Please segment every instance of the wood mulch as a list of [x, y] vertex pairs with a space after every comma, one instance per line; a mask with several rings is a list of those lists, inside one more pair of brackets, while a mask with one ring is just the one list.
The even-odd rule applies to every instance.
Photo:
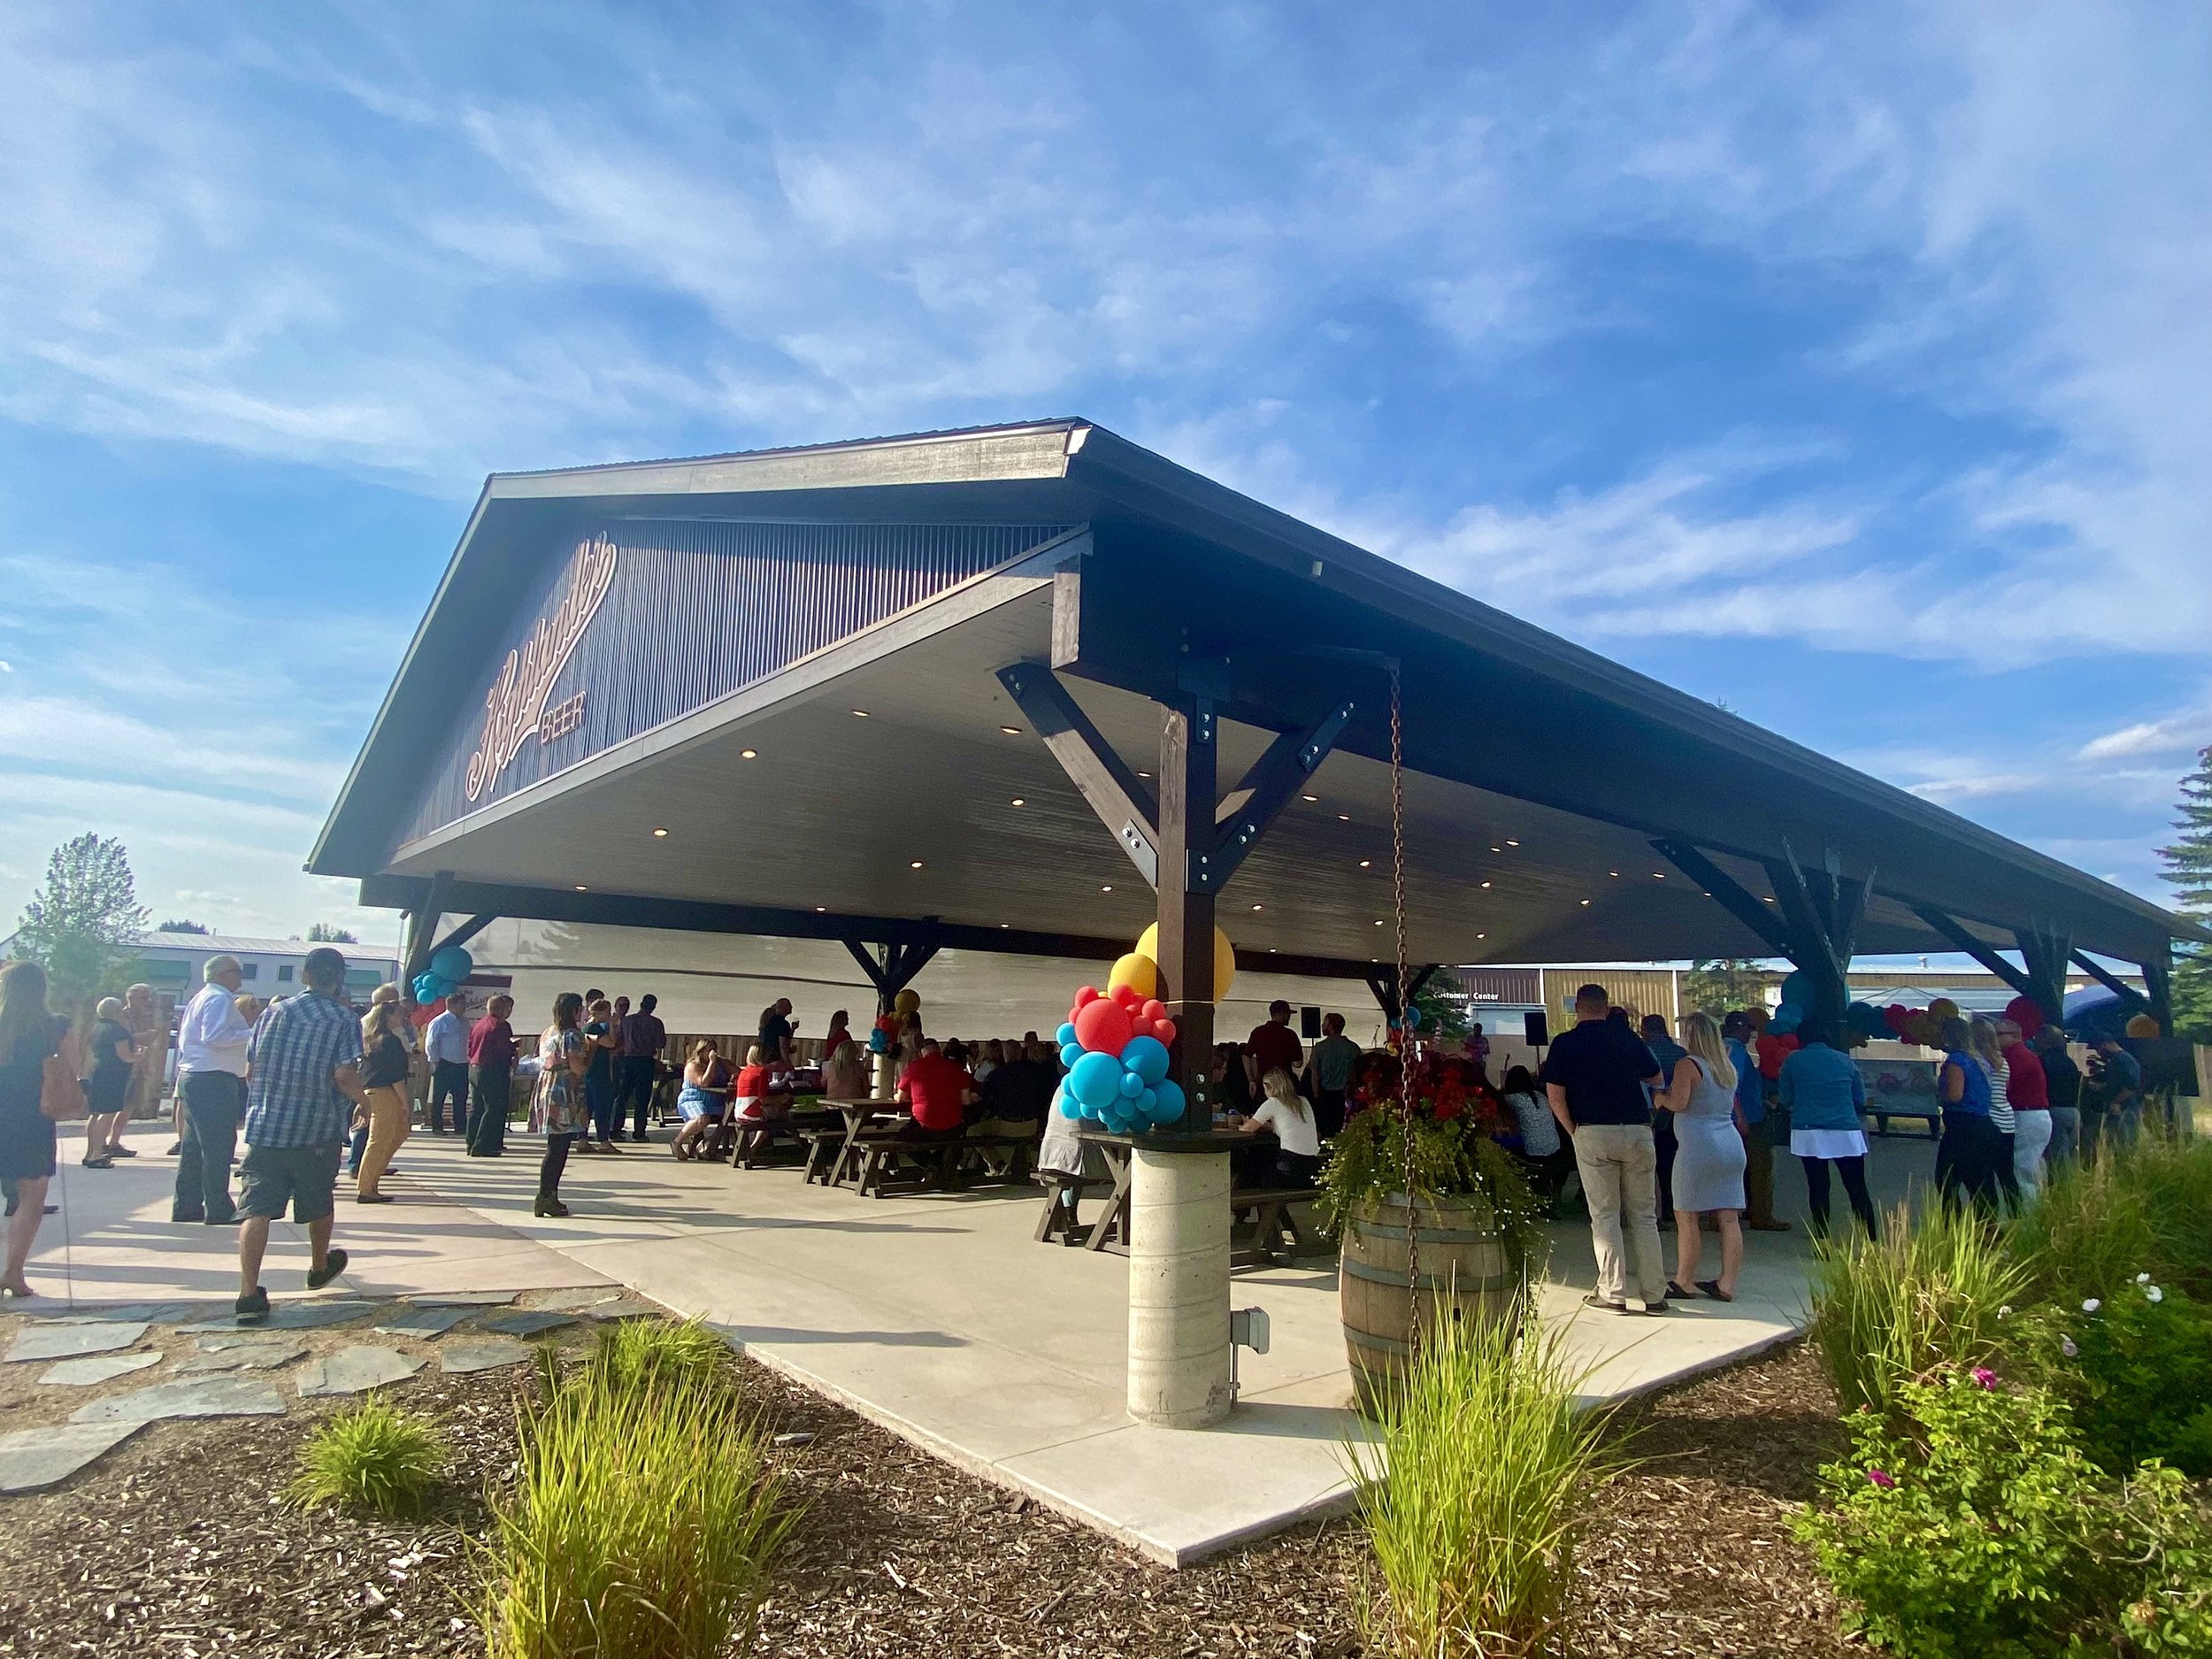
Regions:
[[[520, 1371], [451, 1379], [426, 1374], [396, 1397], [439, 1420], [456, 1451], [454, 1479], [426, 1522], [388, 1525], [293, 1509], [281, 1495], [312, 1417], [155, 1424], [62, 1488], [0, 1502], [10, 1546], [0, 1576], [0, 1655], [266, 1655], [270, 1659], [482, 1654], [474, 1613], [487, 1486], [511, 1477], [513, 1392], [528, 1381]], [[970, 1476], [749, 1362], [744, 1378], [777, 1431], [811, 1433], [811, 1443], [781, 1455], [804, 1511], [764, 1614], [758, 1653], [803, 1659], [921, 1653], [941, 1659], [1000, 1655], [1178, 1659], [1233, 1655], [1338, 1659], [1357, 1653], [1352, 1609], [1363, 1556], [1356, 1528], [1345, 1520], [1309, 1525], [1179, 1573], [1160, 1569], [1087, 1529]], [[1832, 1604], [1786, 1520], [1838, 1441], [1830, 1392], [1813, 1358], [1799, 1347], [1693, 1384], [1633, 1409], [1619, 1424], [1642, 1463], [1596, 1496], [1567, 1644], [1578, 1655], [1831, 1655], [1844, 1651]]]

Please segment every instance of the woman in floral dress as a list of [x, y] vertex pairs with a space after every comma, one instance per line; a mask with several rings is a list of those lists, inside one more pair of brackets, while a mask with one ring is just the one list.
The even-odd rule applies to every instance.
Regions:
[[589, 1114], [584, 1082], [592, 1048], [580, 1028], [584, 999], [572, 991], [557, 995], [553, 1005], [553, 1023], [540, 1038], [540, 1069], [534, 1114], [541, 1120], [547, 1140], [534, 1213], [537, 1217], [565, 1217], [570, 1212], [558, 1197], [558, 1187], [575, 1135], [588, 1132]]

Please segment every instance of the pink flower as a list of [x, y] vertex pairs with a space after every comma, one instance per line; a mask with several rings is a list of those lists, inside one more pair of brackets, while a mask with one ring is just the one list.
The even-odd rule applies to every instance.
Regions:
[[1986, 1391], [1995, 1391], [1998, 1382], [1997, 1374], [1988, 1367], [1975, 1367], [1970, 1373], [1973, 1380]]
[[1894, 1478], [1878, 1467], [1870, 1467], [1866, 1473], [1870, 1484], [1878, 1489], [1885, 1491], [1893, 1489], [1898, 1484]]

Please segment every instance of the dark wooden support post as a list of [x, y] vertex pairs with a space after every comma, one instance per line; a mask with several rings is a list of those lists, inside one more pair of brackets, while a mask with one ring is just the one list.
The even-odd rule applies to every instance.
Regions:
[[2146, 990], [2140, 993], [2078, 950], [2072, 953], [2072, 961], [2118, 997], [2125, 1007], [2134, 1011], [2148, 1013], [2160, 1023], [2162, 1035], [2171, 1033], [2170, 982], [2170, 960], [2144, 962], [2140, 964], [2145, 975]]
[[1797, 860], [1786, 841], [1782, 858], [1765, 862], [1792, 946], [1786, 954], [1798, 967], [1815, 976], [1816, 1005], [1808, 1011], [1809, 1021], [1831, 1040], [1841, 1041], [1849, 999], [1847, 972], [1855, 934], [1873, 877], [1845, 878], [1837, 855], [1829, 852], [1819, 867], [1809, 867]]
[[449, 902], [448, 895], [453, 884], [453, 872], [442, 871], [433, 873], [421, 904], [411, 912], [401, 981], [403, 996], [411, 1000], [413, 979], [424, 972], [434, 951], [432, 941]]
[[2154, 958], [2141, 963], [2145, 977], [2150, 1013], [2159, 1022], [2162, 1036], [2171, 1037], [2174, 1030], [2171, 1001], [2171, 956], [2170, 945]]
[[1262, 834], [1330, 752], [1356, 710], [1348, 698], [1306, 733], [1280, 733], [1217, 807], [1214, 823], [1214, 885], [1217, 891], [1230, 879]]
[[1217, 721], [1213, 702], [1202, 696], [1183, 696], [1164, 708], [1159, 772], [1157, 915], [1159, 995], [1179, 1028], [1177, 1080], [1185, 1092], [1187, 1110], [1180, 1128], [1191, 1133], [1210, 1132], [1212, 1104], [1209, 1070], [1214, 1041], [1214, 936], [1217, 886], [1212, 866], [1217, 770]]
[[2000, 954], [1997, 948], [1971, 934], [1961, 923], [1943, 910], [1932, 906], [1913, 905], [1914, 913], [1955, 949], [1970, 957], [2005, 983], [2016, 995], [2035, 996], [2035, 977], [2028, 966], [2015, 966]]
[[2047, 1022], [2062, 1025], [2068, 961], [2071, 949], [2070, 933], [2056, 924], [2014, 930], [2016, 943], [2031, 985], [2022, 993], [2034, 1000]]
[[893, 943], [879, 947], [879, 954], [872, 954], [863, 942], [849, 938], [841, 941], [878, 993], [878, 1014], [892, 1013], [899, 992], [906, 987], [937, 952], [938, 945], [926, 941]]
[[1135, 777], [1046, 664], [1019, 662], [999, 670], [997, 676], [1066, 773], [1149, 885], [1161, 886], [1160, 855], [1155, 826], [1159, 810], [1148, 788]]
[[463, 945], [478, 935], [497, 918], [493, 914], [477, 914], [435, 942], [428, 951], [426, 960], [433, 959], [444, 949]]
[[1651, 842], [1655, 849], [1717, 901], [1774, 955], [1786, 957], [1792, 955], [1790, 933], [1776, 907], [1763, 902], [1712, 862], [1701, 850], [1686, 843], [1659, 839]]
[[[1403, 1005], [1400, 1002], [1394, 969], [1378, 966], [1368, 970], [1363, 978], [1389, 1025], [1395, 1027], [1403, 1012]], [[1414, 971], [1408, 987], [1409, 995], [1417, 998], [1444, 965], [1440, 964], [1428, 964]]]

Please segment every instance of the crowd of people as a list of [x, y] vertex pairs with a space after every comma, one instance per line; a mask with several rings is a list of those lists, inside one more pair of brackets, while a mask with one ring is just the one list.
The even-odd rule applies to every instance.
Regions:
[[[854, 1036], [847, 1010], [833, 1013], [818, 1054], [802, 1066], [791, 1001], [771, 1002], [737, 1057], [703, 1036], [672, 1066], [656, 997], [562, 992], [530, 1055], [513, 1028], [514, 999], [457, 992], [419, 1032], [394, 985], [380, 986], [359, 1013], [345, 1001], [343, 956], [326, 947], [308, 954], [300, 994], [264, 1005], [245, 995], [237, 960], [218, 955], [177, 1020], [178, 1100], [173, 1222], [240, 1227], [240, 1318], [266, 1313], [258, 1273], [269, 1222], [288, 1207], [312, 1242], [310, 1285], [328, 1283], [346, 1260], [328, 1241], [342, 1164], [358, 1204], [394, 1202], [383, 1184], [421, 1106], [427, 1132], [461, 1137], [470, 1157], [503, 1156], [518, 1087], [526, 1091], [526, 1124], [543, 1140], [534, 1214], [567, 1216], [559, 1187], [571, 1157], [644, 1143], [656, 1093], [668, 1085], [680, 1125], [669, 1145], [680, 1161], [730, 1157], [753, 1139], [773, 1139], [800, 1094], [852, 1102], [883, 1089], [903, 1110], [895, 1138], [916, 1144], [967, 1136], [1036, 1140], [1039, 1170], [1087, 1173], [1077, 1122], [1050, 1110], [1063, 1071], [1057, 1048], [1037, 1033], [977, 1042], [940, 1041], [910, 1012], [872, 1045]], [[1733, 1300], [1748, 1232], [1788, 1230], [1773, 1211], [1773, 1153], [1783, 1147], [1803, 1168], [1811, 1230], [1828, 1233], [1835, 1184], [1869, 1237], [1880, 1226], [1867, 1181], [1866, 1086], [1840, 1035], [1809, 1025], [1786, 1036], [1769, 1030], [1764, 1010], [1640, 1019], [1590, 984], [1536, 1071], [1516, 1064], [1495, 1087], [1506, 1111], [1502, 1136], [1552, 1214], [1578, 1182], [1598, 1262], [1593, 1307], [1658, 1313], [1690, 1296]], [[1994, 1210], [2033, 1199], [2050, 1168], [2139, 1133], [2141, 1068], [2117, 1041], [2101, 1040], [2085, 1076], [2060, 1029], [1958, 1017], [1943, 1022], [1936, 1180], [1943, 1202]], [[54, 1065], [80, 1079], [87, 1169], [134, 1156], [122, 1135], [157, 1039], [148, 987], [100, 1002], [86, 1040], [73, 1046], [35, 963], [0, 970], [0, 1176], [8, 1189], [7, 1249], [0, 1294], [31, 1295], [24, 1273], [55, 1170]], [[1332, 1012], [1309, 1052], [1279, 1000], [1243, 1042], [1218, 1045], [1209, 1066], [1220, 1123], [1255, 1136], [1241, 1183], [1310, 1188], [1346, 1117], [1363, 1052]], [[1478, 1025], [1464, 1045], [1487, 1087], [1486, 1047]], [[1672, 1271], [1663, 1261], [1660, 1233], [1675, 1233]], [[1718, 1261], [1706, 1271], [1708, 1231]]]

